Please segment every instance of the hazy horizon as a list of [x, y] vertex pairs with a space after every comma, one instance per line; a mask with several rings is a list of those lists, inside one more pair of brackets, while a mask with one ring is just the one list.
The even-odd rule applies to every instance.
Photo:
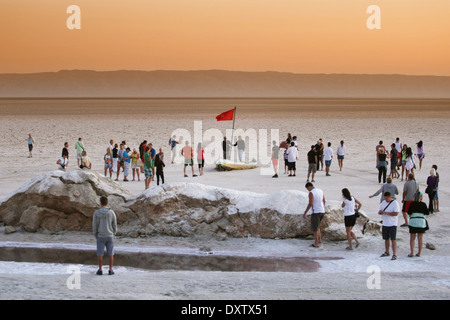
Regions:
[[65, 69], [41, 71], [33, 72], [0, 72], [0, 74], [6, 75], [11, 74], [25, 75], [28, 74], [56, 73], [63, 72], [74, 72], [78, 71], [83, 72], [152, 72], [211, 72], [215, 71], [224, 72], [249, 73], [279, 73], [283, 74], [304, 75], [334, 75], [365, 76], [363, 75], [372, 76], [400, 76], [423, 77], [450, 77], [450, 75], [422, 74], [418, 74], [384, 73], [335, 73], [319, 72], [315, 73], [309, 72], [299, 72], [287, 71], [267, 70], [256, 71], [242, 70], [220, 69], [212, 68], [210, 69], [192, 69], [188, 70], [174, 69], [155, 69], [151, 70], [135, 69], [112, 69], [108, 70], [90, 69]]
[[0, 97], [99, 97], [174, 98], [178, 97], [189, 98], [203, 97], [208, 98], [246, 97], [275, 98], [450, 98], [450, 76], [433, 76], [349, 74], [308, 74], [277, 72], [252, 72], [217, 70], [197, 71], [124, 71], [63, 70], [58, 72], [22, 74], [0, 74]]

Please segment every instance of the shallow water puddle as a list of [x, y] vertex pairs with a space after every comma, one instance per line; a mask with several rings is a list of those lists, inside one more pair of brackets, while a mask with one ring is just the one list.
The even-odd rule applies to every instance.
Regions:
[[[318, 260], [335, 260], [341, 258], [331, 257], [322, 257], [318, 258], [306, 257], [252, 256], [196, 253], [178, 253], [138, 251], [131, 252], [119, 250], [116, 250], [114, 257], [114, 265], [120, 266], [154, 270], [214, 271], [255, 272], [316, 272], [320, 267]], [[8, 246], [0, 246], [0, 260], [4, 261], [27, 262], [55, 263], [76, 264], [86, 264], [90, 265], [95, 264], [97, 260], [95, 250], [55, 248], [22, 247]]]

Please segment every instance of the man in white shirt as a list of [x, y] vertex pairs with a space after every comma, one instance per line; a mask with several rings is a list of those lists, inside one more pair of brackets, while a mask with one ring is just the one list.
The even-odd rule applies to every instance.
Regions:
[[293, 136], [292, 142], [294, 142], [294, 145], [297, 149], [298, 151], [298, 145], [297, 136]]
[[331, 147], [331, 142], [328, 142], [327, 146], [324, 150], [323, 155], [325, 163], [326, 169], [326, 176], [330, 176], [329, 172], [330, 170], [331, 163], [333, 158], [333, 150]]
[[306, 218], [306, 215], [309, 210], [312, 209], [311, 220], [311, 228], [313, 232], [315, 242], [310, 246], [318, 248], [322, 241], [319, 226], [324, 216], [325, 212], [325, 205], [326, 201], [322, 190], [314, 187], [314, 186], [311, 182], [307, 182], [305, 187], [309, 192], [309, 202], [302, 217]]
[[397, 247], [396, 236], [398, 221], [398, 215], [400, 211], [400, 207], [397, 201], [393, 199], [390, 192], [385, 192], [384, 197], [384, 201], [381, 203], [379, 213], [382, 217], [382, 232], [383, 240], [385, 240], [385, 252], [380, 256], [382, 257], [390, 255], [389, 250], [392, 241], [392, 247], [393, 255], [391, 260], [397, 260]]
[[288, 157], [288, 162], [289, 176], [296, 176], [296, 162], [298, 158], [298, 152], [297, 147], [296, 147], [294, 142], [292, 140], [291, 144], [291, 148], [290, 146], [286, 153]]

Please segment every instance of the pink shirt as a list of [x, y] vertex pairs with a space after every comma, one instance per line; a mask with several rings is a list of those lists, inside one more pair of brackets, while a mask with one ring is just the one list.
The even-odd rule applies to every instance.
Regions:
[[182, 148], [182, 153], [185, 159], [192, 159], [193, 155], [193, 151], [191, 146], [188, 145]]

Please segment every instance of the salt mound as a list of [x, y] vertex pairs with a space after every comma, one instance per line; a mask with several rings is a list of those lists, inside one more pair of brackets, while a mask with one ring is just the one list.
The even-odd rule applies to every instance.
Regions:
[[[157, 235], [215, 237], [222, 240], [228, 237], [241, 237], [282, 238], [303, 237], [311, 234], [309, 217], [303, 219], [303, 214], [308, 202], [308, 193], [294, 190], [285, 190], [271, 194], [265, 194], [227, 189], [195, 183], [175, 183], [152, 187], [136, 197], [119, 184], [95, 172], [79, 170], [69, 172], [54, 171], [41, 175], [23, 186], [0, 204], [0, 221], [8, 225], [21, 227], [27, 231], [33, 232], [45, 230], [54, 231], [90, 231], [94, 211], [99, 207], [99, 196], [108, 196], [110, 206], [117, 214], [120, 235], [133, 237]], [[326, 209], [326, 214], [321, 226], [324, 238], [333, 239], [345, 239], [345, 229], [343, 225], [343, 210], [335, 205], [329, 205]], [[366, 216], [358, 219], [361, 227], [370, 222]]]

